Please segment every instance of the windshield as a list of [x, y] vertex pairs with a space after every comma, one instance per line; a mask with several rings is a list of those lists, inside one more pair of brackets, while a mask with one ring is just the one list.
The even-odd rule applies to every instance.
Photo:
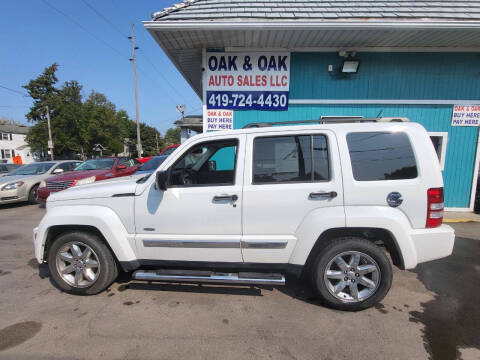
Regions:
[[88, 160], [84, 162], [75, 168], [74, 171], [85, 170], [107, 170], [112, 169], [115, 163], [115, 159], [111, 158], [113, 159], [94, 159]]
[[7, 176], [22, 175], [38, 175], [46, 173], [54, 164], [55, 163], [32, 163], [34, 164], [30, 164], [22, 166], [15, 170], [9, 173]]
[[159, 157], [154, 157], [144, 164], [139, 168], [139, 171], [152, 171], [156, 169], [159, 165], [163, 163], [167, 156], [157, 156]]
[[174, 152], [177, 148], [178, 147], [172, 147], [170, 148], [169, 148], [164, 151], [163, 151], [161, 155], [164, 155], [167, 156]]

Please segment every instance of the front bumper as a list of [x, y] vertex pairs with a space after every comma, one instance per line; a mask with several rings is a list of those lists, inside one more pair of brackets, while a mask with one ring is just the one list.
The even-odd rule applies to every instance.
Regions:
[[415, 248], [416, 253], [417, 263], [421, 263], [445, 257], [451, 255], [453, 250], [455, 238], [455, 233], [453, 228], [447, 225], [441, 225], [440, 227], [428, 229], [416, 229], [411, 231], [410, 235]]
[[43, 252], [42, 239], [39, 238], [39, 227], [35, 227], [33, 230], [33, 240], [35, 257], [39, 263], [43, 263]]
[[5, 204], [19, 202], [28, 200], [28, 198], [25, 194], [25, 190], [24, 192], [22, 188], [16, 188], [18, 189], [6, 190], [0, 190], [0, 204]]
[[37, 201], [39, 201], [41, 203], [46, 203], [47, 200], [49, 196], [53, 191], [49, 189], [46, 187], [42, 187], [37, 190]]

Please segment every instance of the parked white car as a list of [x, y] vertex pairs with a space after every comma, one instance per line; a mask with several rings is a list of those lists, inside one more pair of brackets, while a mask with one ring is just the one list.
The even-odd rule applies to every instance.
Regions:
[[365, 309], [382, 300], [389, 290], [392, 282], [392, 268], [388, 252], [394, 265], [402, 269], [413, 269], [417, 264], [451, 255], [454, 243], [454, 230], [443, 224], [443, 181], [437, 156], [425, 129], [417, 123], [352, 123], [314, 125], [262, 127], [198, 135], [188, 140], [158, 168], [155, 176], [147, 176], [135, 181], [127, 179], [109, 183], [96, 183], [73, 188], [52, 195], [47, 201], [47, 212], [34, 232], [35, 255], [39, 263], [48, 263], [52, 279], [64, 291], [74, 294], [95, 294], [102, 291], [116, 279], [119, 270], [134, 271], [133, 278], [138, 280], [235, 283], [248, 284], [283, 284], [285, 273], [303, 274], [310, 279], [315, 290], [328, 306], [345, 310]]

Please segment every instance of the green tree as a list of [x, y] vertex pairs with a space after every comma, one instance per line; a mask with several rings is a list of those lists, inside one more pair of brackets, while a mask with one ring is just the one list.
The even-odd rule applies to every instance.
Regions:
[[172, 128], [168, 129], [165, 135], [164, 142], [165, 140], [165, 145], [181, 144], [180, 143], [180, 128], [176, 127], [177, 128]]
[[33, 105], [30, 110], [26, 115], [27, 120], [36, 124], [29, 131], [26, 140], [32, 149], [36, 150], [47, 151], [48, 131], [46, 113], [47, 107], [48, 105], [50, 112], [55, 106], [55, 104], [58, 93], [58, 89], [55, 88], [55, 84], [59, 81], [55, 74], [58, 68], [58, 64], [54, 63], [45, 69], [44, 72], [35, 79], [30, 80], [28, 84], [23, 86], [27, 91], [33, 100]]
[[55, 87], [55, 84], [59, 81], [55, 74], [58, 68], [58, 64], [54, 63], [45, 69], [44, 72], [35, 79], [30, 80], [28, 84], [23, 86], [27, 91], [33, 100], [33, 105], [30, 110], [26, 115], [27, 119], [32, 122], [39, 122], [46, 119], [46, 106], [53, 108], [58, 91]]
[[[164, 147], [164, 140], [161, 136], [160, 132], [155, 128], [145, 124], [146, 123], [140, 123], [140, 133], [142, 145], [143, 152], [143, 156], [153, 156], [158, 154], [160, 150]], [[128, 138], [130, 140], [131, 148], [134, 157], [138, 157], [136, 148], [137, 142], [136, 128], [136, 124], [134, 121], [130, 120], [133, 126], [130, 130]], [[157, 149], [157, 138], [158, 140], [158, 152]]]
[[[80, 153], [84, 158], [93, 154], [93, 148], [95, 144], [100, 144], [107, 148], [104, 154], [117, 154], [123, 152], [123, 143], [127, 138], [132, 148], [136, 150], [136, 123], [129, 118], [125, 110], [116, 111], [115, 105], [103, 94], [93, 91], [89, 95], [85, 102], [82, 97], [82, 86], [76, 81], [67, 81], [60, 88], [54, 87], [58, 80], [56, 76], [58, 65], [54, 63], [35, 79], [31, 80], [24, 88], [28, 91], [34, 102], [27, 116], [28, 120], [34, 123], [27, 136], [27, 141], [32, 149], [47, 151], [48, 130], [46, 118], [46, 109], [48, 105], [50, 116], [55, 155], [71, 156], [75, 153]], [[157, 129], [142, 123], [140, 129], [143, 148], [145, 156], [157, 154], [157, 141], [159, 150], [164, 147], [164, 141]], [[170, 133], [173, 142], [178, 143], [174, 133]]]
[[99, 143], [100, 144], [107, 148], [106, 153], [115, 154], [123, 151], [123, 145], [121, 145], [121, 150], [119, 143], [123, 143], [122, 130], [119, 122], [117, 113], [115, 109], [115, 105], [109, 101], [103, 94], [93, 91], [92, 91], [84, 104], [84, 112], [86, 120], [87, 131], [89, 140], [88, 147], [88, 152], [91, 153], [94, 145]]

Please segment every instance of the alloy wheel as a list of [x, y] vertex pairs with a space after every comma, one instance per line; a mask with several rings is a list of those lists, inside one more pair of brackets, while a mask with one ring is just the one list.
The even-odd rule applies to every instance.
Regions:
[[58, 251], [56, 255], [56, 267], [59, 274], [65, 282], [71, 286], [78, 288], [83, 288], [91, 286], [98, 278], [100, 271], [100, 263], [97, 255], [91, 247], [81, 242], [75, 241], [64, 244]]
[[343, 252], [335, 256], [327, 265], [324, 272], [324, 282], [329, 292], [335, 297], [344, 302], [360, 302], [365, 300], [376, 292], [380, 282], [381, 274], [379, 267], [372, 257], [364, 253], [356, 251]]

